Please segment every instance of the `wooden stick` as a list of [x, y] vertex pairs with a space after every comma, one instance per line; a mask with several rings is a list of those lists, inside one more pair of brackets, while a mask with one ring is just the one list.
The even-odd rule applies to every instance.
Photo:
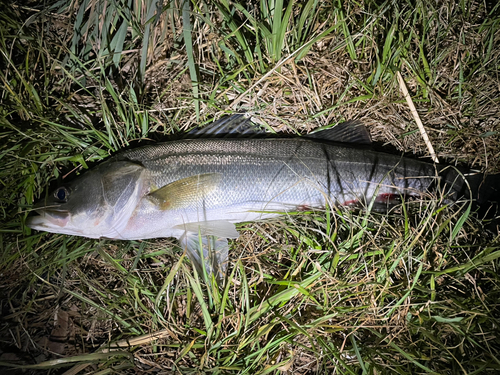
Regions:
[[439, 163], [438, 158], [428, 137], [427, 133], [419, 116], [415, 106], [410, 96], [406, 85], [399, 71], [396, 73], [400, 88], [410, 108], [410, 110], [416, 122], [421, 134], [424, 141], [430, 153], [432, 159], [435, 163]]

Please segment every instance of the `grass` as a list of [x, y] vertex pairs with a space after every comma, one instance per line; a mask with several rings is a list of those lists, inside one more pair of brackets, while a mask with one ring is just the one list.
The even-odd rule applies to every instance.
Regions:
[[377, 2], [261, 1], [254, 7], [244, 2], [210, 1], [174, 2], [109, 2], [91, 0], [56, 2], [36, 9], [31, 2], [14, 4], [0, 14], [0, 98], [0, 186], [0, 276], [1, 284], [0, 366], [17, 367], [31, 373], [146, 373], [282, 374], [499, 373], [500, 250], [498, 232], [489, 230], [474, 214], [458, 205], [447, 206], [438, 200], [408, 202], [385, 214], [340, 209], [295, 213], [279, 219], [239, 225], [240, 238], [231, 243], [229, 278], [223, 285], [205, 284], [172, 240], [108, 241], [34, 232], [23, 225], [33, 202], [45, 193], [48, 186], [78, 174], [121, 149], [163, 139], [237, 109], [255, 110], [256, 120], [280, 132], [303, 133], [353, 117], [365, 121], [374, 139], [401, 151], [426, 157], [427, 150], [399, 88], [395, 73], [400, 70], [439, 157], [451, 164], [466, 165], [491, 173], [499, 172], [500, 7], [493, 2], [463, 1], [449, 4], [429, 1]]

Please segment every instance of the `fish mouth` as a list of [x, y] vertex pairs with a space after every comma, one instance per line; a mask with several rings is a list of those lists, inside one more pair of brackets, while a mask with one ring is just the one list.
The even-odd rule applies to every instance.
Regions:
[[26, 225], [33, 229], [46, 231], [51, 228], [57, 227], [61, 228], [66, 226], [70, 218], [70, 214], [68, 210], [62, 209], [60, 205], [46, 206], [45, 205], [41, 206], [37, 203], [34, 210], [38, 215], [32, 216], [27, 219]]

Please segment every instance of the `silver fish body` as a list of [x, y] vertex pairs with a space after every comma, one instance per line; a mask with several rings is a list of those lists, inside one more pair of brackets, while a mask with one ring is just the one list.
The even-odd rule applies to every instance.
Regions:
[[[157, 188], [195, 176], [213, 175], [215, 186], [202, 192], [199, 197], [184, 200], [184, 204], [179, 204], [174, 207], [161, 209], [148, 199], [142, 199], [124, 232], [118, 236], [123, 239], [133, 239], [171, 236], [170, 228], [175, 228], [184, 223], [196, 223], [210, 221], [227, 221], [233, 223], [256, 220], [273, 216], [277, 213], [302, 208], [324, 207], [325, 203], [342, 204], [358, 201], [369, 201], [376, 195], [392, 194], [419, 195], [425, 192], [437, 175], [433, 165], [396, 156], [344, 146], [324, 144], [304, 139], [198, 139], [172, 142], [142, 148], [124, 153], [121, 158], [142, 164], [147, 172], [143, 175], [147, 187], [144, 191], [145, 197]], [[199, 186], [202, 191], [207, 186]]]
[[[435, 183], [437, 175], [435, 166], [424, 162], [343, 144], [338, 144], [303, 138], [240, 139], [217, 138], [213, 139], [188, 139], [147, 146], [121, 153], [69, 183], [57, 189], [37, 207], [38, 216], [31, 217], [27, 223], [32, 229], [95, 238], [107, 238], [128, 240], [164, 237], [177, 237], [197, 266], [208, 263], [201, 259], [214, 247], [217, 254], [211, 263], [219, 264], [227, 260], [227, 238], [238, 238], [234, 223], [268, 218], [293, 210], [359, 202], [369, 202], [373, 199], [398, 195], [423, 195]], [[451, 182], [455, 189], [461, 189], [461, 183]]]

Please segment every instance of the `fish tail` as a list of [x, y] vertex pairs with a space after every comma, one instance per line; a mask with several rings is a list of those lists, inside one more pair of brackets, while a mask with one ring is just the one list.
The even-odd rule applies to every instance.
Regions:
[[438, 171], [441, 177], [440, 182], [440, 188], [447, 196], [451, 200], [467, 199], [472, 201], [472, 209], [477, 213], [477, 217], [491, 222], [495, 226], [500, 224], [500, 174], [487, 175], [480, 173], [476, 173], [460, 168], [448, 166]]
[[489, 175], [481, 174], [470, 174], [465, 176], [468, 184], [468, 193], [467, 198], [471, 198], [475, 203], [478, 209], [478, 213], [480, 218], [490, 219], [500, 223], [500, 174]]

